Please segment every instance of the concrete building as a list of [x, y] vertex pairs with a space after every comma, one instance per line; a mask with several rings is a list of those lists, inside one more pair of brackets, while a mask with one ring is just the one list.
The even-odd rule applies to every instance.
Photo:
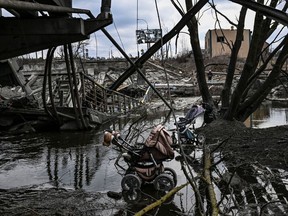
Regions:
[[[230, 55], [231, 53], [231, 49], [229, 46], [233, 47], [232, 46], [236, 38], [237, 30], [236, 30], [232, 28], [230, 29], [218, 29], [208, 30], [208, 31], [205, 36], [205, 49], [207, 54], [210, 58], [212, 57], [226, 55]], [[238, 57], [242, 58], [246, 58], [247, 56], [250, 44], [251, 36], [251, 31], [247, 29], [244, 29], [243, 35], [243, 39], [241, 47], [239, 51]]]

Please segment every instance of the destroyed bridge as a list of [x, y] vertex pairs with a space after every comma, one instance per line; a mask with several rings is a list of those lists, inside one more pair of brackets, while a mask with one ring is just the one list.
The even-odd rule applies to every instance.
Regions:
[[[88, 39], [90, 34], [101, 29], [106, 34], [108, 38], [113, 39], [103, 28], [112, 23], [111, 0], [102, 0], [100, 12], [96, 17], [88, 10], [72, 8], [72, 0], [52, 0], [22, 1], [0, 0], [0, 24], [1, 28], [0, 39], [1, 43], [0, 50], [0, 83], [1, 87], [0, 102], [0, 129], [6, 129], [11, 127], [20, 128], [26, 123], [32, 124], [34, 129], [39, 129], [47, 127], [48, 123], [59, 128], [67, 126], [77, 129], [87, 129], [99, 125], [120, 113], [127, 113], [140, 105], [139, 100], [104, 87], [98, 84], [92, 77], [87, 75], [79, 60], [74, 59], [71, 43]], [[44, 49], [48, 50], [42, 73], [32, 74], [28, 77], [24, 77], [22, 71], [24, 67], [19, 65], [15, 57]], [[63, 46], [66, 72], [59, 73], [52, 70], [54, 52], [57, 46]], [[3, 88], [7, 86], [21, 86], [25, 94], [22, 94], [12, 93], [9, 88]], [[87, 15], [88, 19], [77, 18], [73, 17], [74, 13]], [[13, 15], [4, 17], [1, 7]]]
[[[157, 41], [140, 57], [133, 62], [104, 28], [113, 22], [111, 11], [111, 0], [102, 0], [99, 14], [95, 16], [88, 9], [72, 8], [72, 0], [0, 0], [0, 90], [0, 130], [17, 130], [28, 125], [34, 130], [46, 128], [50, 123], [53, 128], [61, 129], [67, 126], [82, 130], [98, 126], [117, 115], [130, 112], [141, 105], [140, 100], [119, 91], [127, 79], [136, 72], [152, 91], [158, 95], [171, 110], [171, 107], [157, 90], [147, 79], [141, 69], [144, 63], [167, 42], [180, 32], [196, 13], [206, 4], [209, 0], [200, 0], [187, 12], [171, 30]], [[128, 68], [106, 88], [88, 74], [81, 59], [74, 58], [72, 47], [72, 43], [89, 39], [90, 34], [101, 30], [105, 35], [121, 53], [128, 64]], [[19, 64], [19, 58], [15, 57], [47, 49], [45, 64], [39, 73], [33, 73], [28, 77], [23, 74], [23, 65]], [[54, 54], [57, 46], [63, 49], [65, 72], [54, 72], [53, 67], [55, 61]], [[287, 22], [286, 15], [275, 11], [270, 11], [266, 13], [280, 22]], [[267, 8], [261, 8], [253, 3], [242, 0], [232, 0], [235, 2], [257, 10], [267, 10]], [[73, 14], [81, 14], [88, 18], [75, 18]]]
[[[126, 80], [136, 71], [140, 77], [166, 104], [170, 108], [170, 106], [147, 79], [140, 69], [145, 62], [165, 43], [175, 36], [201, 8], [208, 1], [201, 1], [193, 7], [173, 29], [160, 40], [150, 47], [149, 51], [133, 62], [107, 31], [105, 27], [113, 22], [111, 11], [111, 0], [102, 0], [99, 14], [95, 17], [89, 10], [72, 7], [72, 0], [36, 0], [32, 2], [26, 1], [0, 0], [0, 24], [1, 28], [0, 37], [1, 44], [0, 49], [0, 83], [1, 87], [0, 102], [0, 129], [18, 130], [29, 125], [35, 130], [41, 130], [51, 124], [52, 128], [62, 128], [86, 129], [100, 125], [117, 115], [130, 112], [141, 105], [140, 100], [118, 91]], [[88, 39], [90, 34], [100, 30], [122, 54], [128, 63], [128, 69], [112, 82], [108, 89], [102, 86], [85, 71], [83, 62], [73, 57], [72, 43]], [[48, 50], [42, 72], [24, 76], [22, 72], [23, 68], [18, 62], [16, 57], [41, 50]], [[54, 52], [58, 46], [62, 46], [66, 71], [60, 73], [53, 70], [54, 60]], [[75, 13], [86, 15], [87, 19], [72, 17]], [[2, 9], [10, 13], [5, 17]], [[21, 86], [22, 92], [14, 86]], [[7, 85], [15, 88], [5, 88]]]

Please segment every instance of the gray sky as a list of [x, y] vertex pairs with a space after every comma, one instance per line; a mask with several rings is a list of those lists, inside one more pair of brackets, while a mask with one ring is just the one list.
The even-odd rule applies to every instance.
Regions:
[[[160, 29], [155, 3], [155, 0], [112, 0], [112, 5], [111, 10], [113, 17], [113, 23], [105, 28], [124, 50], [128, 55], [137, 56], [137, 52], [144, 48], [145, 52], [147, 48], [147, 44], [141, 44], [137, 46], [136, 41], [136, 36], [137, 22], [138, 24], [138, 29], [146, 29], [148, 24], [149, 29]], [[123, 57], [120, 53], [106, 37], [101, 31], [98, 31], [91, 35], [89, 42], [86, 48], [88, 48], [90, 57], [110, 57], [111, 53], [115, 57]], [[170, 0], [157, 0], [161, 25], [162, 29], [164, 35], [174, 27], [180, 19], [181, 17], [176, 9], [175, 9]], [[216, 19], [214, 10], [211, 10], [208, 4], [198, 13], [200, 41], [201, 47], [204, 48], [205, 33], [210, 29], [220, 28], [215, 23]], [[219, 11], [236, 23], [238, 18], [241, 7], [237, 4], [227, 0], [214, 0], [215, 5]], [[191, 50], [189, 39], [186, 28], [184, 28], [178, 40], [177, 54], [175, 47], [175, 38], [171, 40], [172, 52], [170, 53], [174, 56], [186, 51]], [[100, 12], [101, 0], [72, 0], [74, 8], [89, 9], [96, 17]], [[246, 18], [245, 28], [248, 29], [253, 30], [254, 12], [249, 9]], [[221, 27], [225, 29], [230, 29], [232, 25], [219, 15], [219, 18], [221, 22]], [[84, 15], [73, 14], [76, 18], [80, 16], [84, 19], [89, 18]], [[185, 0], [178, 0], [182, 5], [185, 9]], [[282, 36], [288, 33], [287, 26], [284, 32], [281, 33]], [[137, 20], [137, 11], [138, 13], [138, 23]], [[193, 0], [194, 3], [198, 1]]]
[[[137, 15], [137, 0], [112, 0], [112, 12], [114, 23], [107, 27], [106, 28], [107, 30], [121, 46], [123, 45], [127, 54], [131, 54], [133, 56], [137, 56], [137, 50], [147, 49], [147, 45], [145, 44], [137, 46], [136, 41]], [[155, 0], [138, 0], [138, 29], [146, 29], [148, 24], [149, 29], [156, 29], [160, 28], [155, 4]], [[164, 34], [171, 30], [181, 18], [178, 12], [169, 0], [157, 0], [162, 30]], [[200, 19], [200, 24], [199, 28], [201, 44], [201, 47], [204, 48], [204, 43], [205, 33], [210, 29], [218, 28], [215, 24], [215, 14], [208, 6], [199, 13]], [[105, 37], [101, 31], [96, 32], [97, 44], [97, 55], [100, 57], [108, 57], [112, 51], [113, 56], [121, 56], [121, 55], [109, 40]], [[240, 8], [239, 5], [226, 0], [215, 0], [214, 2], [219, 10], [235, 22], [238, 16]], [[73, 0], [73, 7], [89, 9], [96, 16], [100, 11], [100, 7], [101, 1]], [[180, 34], [178, 41], [178, 54], [184, 50], [191, 50], [189, 39], [187, 34]], [[94, 57], [96, 54], [96, 50], [95, 35], [93, 34], [90, 39], [88, 47], [89, 51], [89, 55]], [[253, 18], [254, 12], [250, 11], [245, 28], [251, 29], [253, 25]], [[223, 28], [231, 28], [231, 25], [222, 18], [221, 19], [221, 24]], [[175, 55], [175, 39], [171, 40], [172, 50], [172, 54]], [[178, 0], [185, 7], [184, 0]], [[187, 29], [183, 29], [183, 32], [187, 32]], [[120, 39], [116, 30], [117, 29], [120, 36]]]

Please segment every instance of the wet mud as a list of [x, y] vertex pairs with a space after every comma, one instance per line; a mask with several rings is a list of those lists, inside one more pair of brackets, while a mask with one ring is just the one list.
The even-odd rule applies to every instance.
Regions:
[[39, 188], [20, 188], [0, 191], [0, 209], [1, 215], [64, 215], [110, 215], [116, 213], [119, 209], [123, 208], [123, 202], [116, 202], [108, 197], [104, 194], [98, 193], [90, 193], [80, 190], [68, 190], [57, 188], [43, 189]]

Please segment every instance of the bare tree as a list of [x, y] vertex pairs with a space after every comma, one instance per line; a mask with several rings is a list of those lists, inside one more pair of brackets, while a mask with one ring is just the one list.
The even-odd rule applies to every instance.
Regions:
[[[203, 57], [200, 45], [200, 42], [198, 34], [198, 22], [196, 18], [196, 16], [195, 16], [189, 21], [191, 22], [187, 22], [187, 25], [190, 36], [190, 41], [192, 48], [194, 56], [196, 66], [197, 70], [197, 75], [196, 73], [198, 84], [199, 82], [199, 88], [204, 102], [208, 103], [213, 106], [214, 106], [212, 96], [209, 91], [205, 75], [205, 70]], [[185, 13], [182, 8], [182, 7], [178, 5], [172, 0], [172, 4], [175, 6], [179, 13], [183, 16]], [[186, 6], [186, 10], [189, 11], [193, 6], [192, 0], [185, 0]]]
[[[241, 74], [240, 79], [230, 98], [230, 93], [221, 99], [227, 101], [230, 99], [230, 103], [225, 103], [230, 106], [224, 113], [224, 118], [230, 120], [234, 118], [238, 120], [243, 121], [251, 114], [255, 111], [267, 96], [271, 90], [277, 83], [277, 79], [279, 76], [283, 65], [288, 56], [287, 57], [288, 49], [288, 38], [287, 34], [282, 40], [282, 42], [278, 45], [277, 49], [281, 50], [269, 75], [257, 90], [258, 91], [251, 92], [252, 87], [261, 74], [263, 74], [264, 68], [267, 68], [268, 64], [264, 64], [260, 62], [263, 48], [266, 41], [276, 29], [279, 24], [271, 19], [258, 12], [257, 12], [255, 16], [253, 33], [247, 58]], [[272, 0], [269, 6], [272, 8], [276, 7], [280, 1], [276, 0]], [[275, 52], [271, 52], [267, 59], [271, 59], [275, 56]], [[282, 11], [287, 11], [287, 1]], [[231, 73], [228, 69], [227, 74]], [[232, 55], [234, 54], [234, 50], [232, 50]], [[259, 1], [257, 2], [263, 3], [263, 1]], [[248, 94], [249, 91], [252, 94]]]
[[[265, 60], [262, 58], [263, 52], [263, 48], [267, 40], [272, 34], [276, 32], [279, 23], [273, 19], [269, 16], [265, 16], [267, 12], [262, 10], [261, 12], [257, 11], [255, 16], [253, 33], [247, 57], [238, 82], [233, 91], [232, 86], [235, 76], [236, 64], [238, 60], [238, 54], [241, 47], [247, 8], [243, 6], [240, 11], [238, 23], [234, 24], [230, 19], [216, 9], [215, 4], [210, 4], [212, 9], [214, 9], [216, 16], [222, 16], [237, 28], [237, 32], [235, 41], [229, 45], [231, 52], [229, 63], [227, 69], [227, 74], [221, 96], [222, 107], [221, 108], [221, 116], [227, 120], [231, 120], [235, 119], [243, 121], [256, 110], [277, 83], [277, 80], [281, 72], [283, 66], [288, 56], [288, 37], [287, 35], [279, 39], [275, 38], [266, 49], [269, 49], [273, 42], [279, 42], [279, 45], [269, 55]], [[190, 40], [193, 52], [197, 70], [197, 78], [203, 101], [208, 103], [213, 106], [214, 104], [205, 79], [205, 67], [202, 54], [200, 47], [197, 20], [195, 15], [187, 25], [190, 35]], [[275, 61], [270, 73], [265, 79], [257, 90], [253, 90], [253, 85], [268, 67], [272, 59]], [[271, 0], [268, 7], [275, 12], [276, 8], [282, 2], [283, 6], [281, 13], [286, 12], [288, 3], [280, 0]], [[172, 0], [171, 1], [181, 15], [185, 14], [182, 7], [178, 5]], [[194, 6], [191, 0], [185, 0], [187, 10]], [[264, 0], [257, 0], [258, 4], [264, 5]], [[248, 6], [250, 1], [245, 1]], [[277, 52], [281, 53], [276, 57]]]

